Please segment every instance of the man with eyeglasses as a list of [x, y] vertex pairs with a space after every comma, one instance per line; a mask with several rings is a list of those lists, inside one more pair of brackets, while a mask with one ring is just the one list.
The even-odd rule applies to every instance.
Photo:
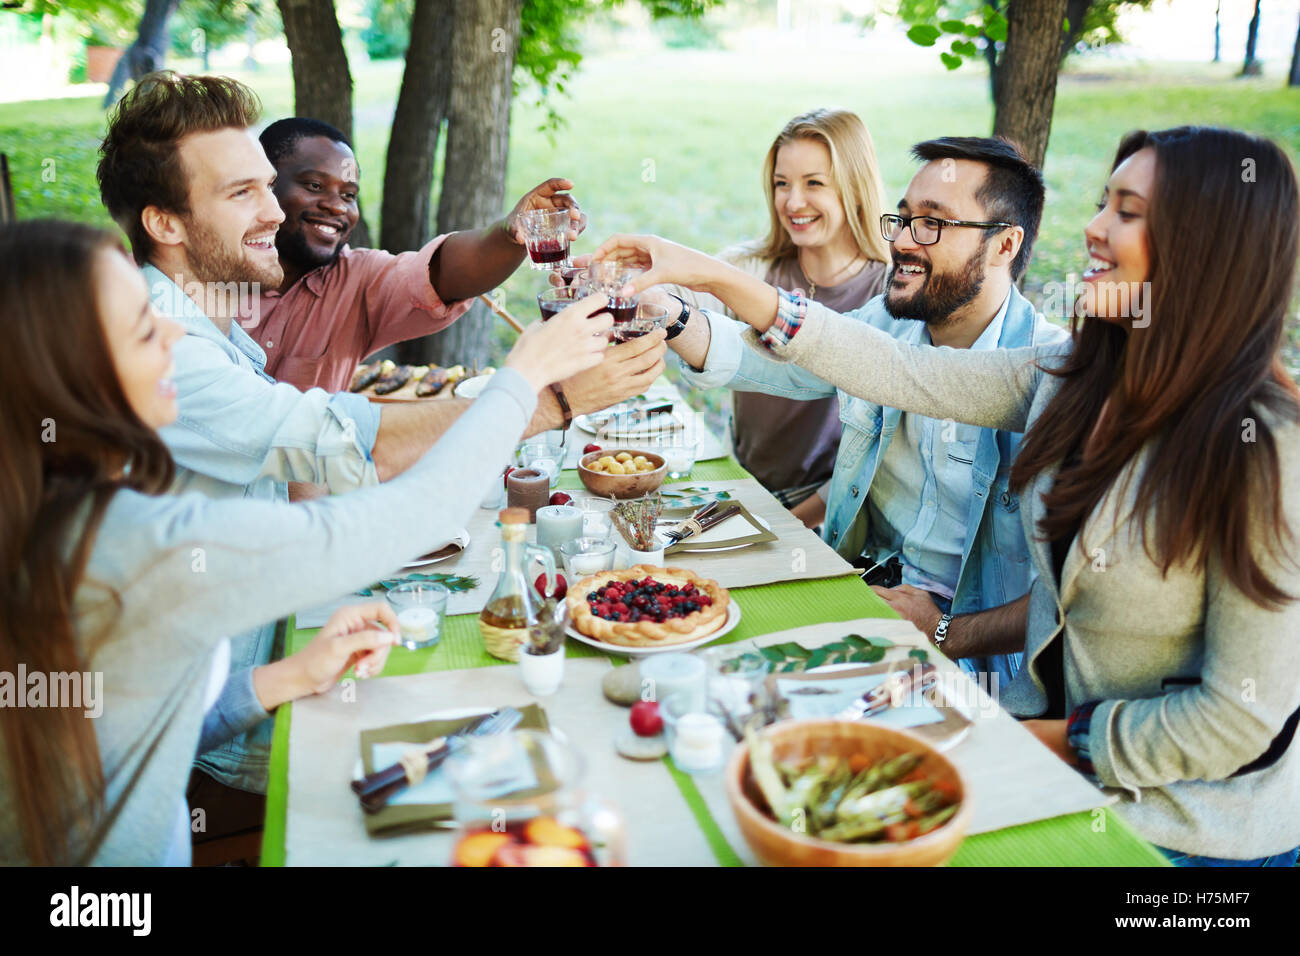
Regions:
[[[864, 570], [863, 578], [893, 607], [973, 675], [994, 674], [1004, 687], [1019, 669], [1023, 633], [1015, 635], [1016, 609], [997, 610], [1028, 595], [1032, 571], [1018, 513], [1019, 499], [1007, 486], [1010, 469], [1021, 436], [884, 408], [839, 391], [843, 433], [832, 480], [819, 492], [828, 502], [823, 536], [840, 554]], [[996, 138], [950, 137], [917, 143], [911, 154], [922, 162], [895, 214], [881, 216], [881, 232], [891, 244], [892, 262], [884, 293], [848, 315], [910, 343], [975, 349], [1018, 348], [1063, 341], [1068, 334], [1042, 317], [1014, 286], [1029, 260], [1045, 200], [1042, 176], [1014, 143]], [[741, 339], [747, 326], [707, 312], [698, 320], [682, 315], [668, 343], [691, 366], [684, 377], [698, 388], [723, 387], [813, 400], [838, 391], [805, 369], [775, 359]]]

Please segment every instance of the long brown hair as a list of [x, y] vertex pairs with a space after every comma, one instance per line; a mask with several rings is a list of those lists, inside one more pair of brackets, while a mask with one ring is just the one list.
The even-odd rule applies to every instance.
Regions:
[[831, 184], [844, 210], [846, 222], [862, 255], [871, 261], [888, 262], [890, 258], [888, 246], [880, 233], [879, 219], [884, 210], [884, 189], [871, 136], [861, 118], [851, 111], [833, 108], [819, 108], [792, 118], [776, 137], [767, 153], [763, 167], [764, 189], [770, 216], [770, 233], [762, 240], [752, 244], [757, 255], [767, 260], [778, 260], [796, 254], [796, 249], [775, 208], [774, 175], [777, 154], [780, 148], [798, 139], [806, 139], [822, 143], [829, 150]]
[[[175, 465], [160, 437], [133, 412], [119, 382], [96, 305], [96, 257], [123, 247], [112, 235], [92, 227], [53, 221], [27, 221], [0, 228], [0, 435], [0, 573], [0, 671], [54, 674], [85, 671], [93, 650], [86, 635], [79, 635], [73, 605], [99, 524], [114, 493], [125, 487], [158, 494], [171, 484]], [[5, 710], [2, 715], [8, 772], [30, 861], [37, 864], [82, 862], [68, 857], [102, 804], [104, 782], [93, 722], [75, 705]]]
[[1135, 517], [1142, 522], [1144, 547], [1166, 574], [1173, 564], [1216, 556], [1234, 586], [1260, 607], [1276, 607], [1296, 598], [1266, 575], [1257, 556], [1263, 550], [1284, 556], [1293, 537], [1282, 510], [1280, 465], [1275, 435], [1257, 413], [1263, 408], [1283, 421], [1300, 419], [1300, 394], [1281, 366], [1279, 352], [1296, 273], [1300, 209], [1295, 172], [1284, 153], [1269, 140], [1236, 131], [1201, 127], [1184, 127], [1128, 134], [1120, 144], [1112, 169], [1142, 148], [1155, 150], [1155, 182], [1145, 218], [1151, 266], [1144, 327], [1130, 329], [1092, 317], [1073, 319], [1074, 350], [1059, 370], [1062, 387], [1026, 436], [1010, 475], [1015, 489], [1082, 446], [1109, 398], [1091, 457], [1063, 470], [1044, 500], [1047, 516], [1038, 529], [1050, 541], [1064, 536], [1086, 519], [1129, 462], [1149, 445], [1150, 459], [1137, 489]]

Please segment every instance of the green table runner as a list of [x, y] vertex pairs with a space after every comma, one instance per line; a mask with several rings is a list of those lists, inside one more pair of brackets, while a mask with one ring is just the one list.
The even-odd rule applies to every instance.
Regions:
[[[1108, 809], [1045, 820], [967, 838], [951, 864], [956, 866], [1035, 865], [1090, 866], [1130, 866], [1169, 865], [1161, 853], [1134, 832], [1117, 814]], [[731, 593], [744, 612], [740, 625], [721, 642], [730, 643], [797, 626], [865, 617], [897, 618], [896, 614], [856, 576], [733, 589]], [[446, 619], [443, 639], [437, 647], [424, 651], [395, 650], [390, 656], [383, 677], [504, 664], [486, 653], [478, 630], [477, 615], [459, 615]], [[270, 774], [261, 862], [268, 866], [284, 866], [288, 786], [288, 755], [292, 705], [284, 705], [277, 710], [270, 762]], [[691, 778], [666, 763], [720, 865], [740, 865], [740, 861], [706, 807]], [[688, 483], [751, 477], [733, 458], [697, 463]], [[300, 651], [317, 631], [289, 627], [284, 653]], [[572, 641], [565, 652], [572, 657], [600, 656], [603, 652]], [[562, 488], [582, 487], [574, 470], [563, 472], [558, 486]], [[492, 581], [482, 581], [479, 587], [493, 587]]]

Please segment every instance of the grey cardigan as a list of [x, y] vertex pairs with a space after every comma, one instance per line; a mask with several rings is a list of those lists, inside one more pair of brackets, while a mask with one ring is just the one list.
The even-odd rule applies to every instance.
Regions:
[[[1063, 634], [1067, 708], [1101, 700], [1091, 721], [1090, 754], [1101, 785], [1121, 796], [1121, 813], [1151, 842], [1187, 853], [1246, 860], [1288, 850], [1300, 843], [1300, 740], [1268, 767], [1232, 776], [1264, 753], [1300, 703], [1300, 600], [1272, 612], [1253, 603], [1232, 585], [1216, 560], [1172, 567], [1166, 577], [1144, 551], [1132, 505], [1147, 453], [1131, 462], [1082, 527], [1066, 558], [1059, 590], [1048, 545], [1036, 532], [1059, 465], [1036, 476], [1022, 497], [1022, 522], [1038, 574], [1031, 593], [1026, 645], [1026, 667], [1002, 697], [1003, 706], [1022, 717], [1043, 713], [1046, 700], [1036, 658], [1055, 636]], [[1028, 430], [1059, 389], [1060, 380], [1035, 366], [1059, 361], [1070, 346], [977, 352], [910, 345], [812, 302], [798, 334], [769, 354], [781, 361], [793, 361], [855, 396], [908, 411], [1014, 432]], [[1262, 409], [1258, 416], [1273, 428], [1280, 460], [1284, 514], [1293, 532], [1300, 534], [1300, 423], [1274, 420]], [[1262, 546], [1255, 556], [1284, 591], [1300, 596], [1300, 562], [1267, 560]], [[752, 329], [746, 333], [746, 346], [765, 350]]]
[[[79, 638], [92, 671], [103, 672], [103, 714], [94, 721], [107, 788], [103, 809], [74, 840], [76, 861], [110, 865], [160, 864], [173, 834], [204, 719], [203, 702], [214, 646], [220, 639], [376, 581], [464, 528], [490, 482], [497, 481], [536, 407], [536, 395], [524, 378], [508, 368], [497, 373], [479, 398], [415, 466], [386, 484], [301, 505], [195, 495], [151, 497], [124, 490], [113, 497], [94, 542], [85, 578], [74, 599]], [[8, 779], [0, 776], [0, 863], [25, 861]]]

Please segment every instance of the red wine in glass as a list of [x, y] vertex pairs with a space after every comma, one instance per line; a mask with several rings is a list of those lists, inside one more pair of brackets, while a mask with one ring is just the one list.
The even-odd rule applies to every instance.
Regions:
[[650, 330], [637, 328], [627, 325], [620, 325], [616, 324], [612, 330], [612, 341], [615, 343], [621, 343], [645, 335]]
[[541, 318], [543, 322], [547, 321], [572, 303], [565, 300], [543, 300], [539, 302], [541, 314]]
[[529, 255], [533, 262], [549, 264], [563, 261], [568, 255], [568, 243], [558, 239], [543, 239], [528, 244]]
[[610, 313], [615, 323], [628, 322], [635, 318], [637, 306], [635, 298], [610, 297], [609, 305], [592, 314]]
[[572, 286], [573, 282], [586, 271], [584, 268], [575, 266], [566, 266], [560, 270], [560, 274], [566, 287]]

